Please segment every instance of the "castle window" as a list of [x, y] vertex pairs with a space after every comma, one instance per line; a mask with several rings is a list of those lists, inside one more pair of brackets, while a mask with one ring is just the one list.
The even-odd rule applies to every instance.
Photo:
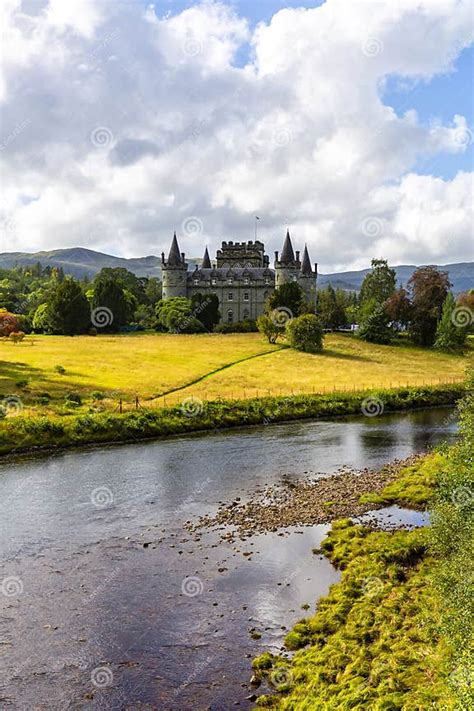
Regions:
[[297, 282], [297, 277], [295, 274], [292, 278], [293, 282]]
[[194, 285], [197, 286], [199, 285], [199, 279], [194, 279]]
[[249, 292], [244, 292], [243, 300], [245, 301], [249, 301], [250, 297]]
[[244, 284], [248, 285], [250, 282], [250, 281], [249, 277], [245, 277], [244, 280]]
[[231, 284], [233, 284], [233, 277], [229, 277], [228, 279], [228, 283]]
[[217, 282], [218, 281], [214, 278], [211, 279], [211, 283], [214, 287], [215, 286]]
[[228, 310], [227, 315], [227, 319], [228, 323], [232, 323], [233, 321], [233, 312], [232, 310]]
[[243, 318], [244, 320], [248, 320], [250, 315], [248, 308], [243, 311]]
[[265, 283], [267, 286], [270, 282], [269, 277], [265, 277]]
[[228, 292], [228, 301], [233, 301], [233, 292]]

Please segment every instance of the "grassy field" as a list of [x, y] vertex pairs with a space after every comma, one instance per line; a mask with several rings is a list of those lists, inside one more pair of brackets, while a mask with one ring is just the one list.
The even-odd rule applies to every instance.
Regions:
[[[176, 403], [189, 396], [205, 399], [253, 397], [257, 396], [340, 390], [420, 385], [461, 379], [474, 350], [463, 356], [448, 355], [413, 347], [403, 343], [390, 346], [377, 346], [359, 341], [350, 335], [327, 335], [323, 355], [310, 355], [271, 345], [259, 334], [205, 335], [194, 336], [178, 335], [138, 334], [117, 336], [79, 337], [28, 336], [24, 343], [16, 345], [6, 341], [0, 341], [0, 395], [18, 395], [27, 409], [39, 406], [39, 399], [44, 392], [52, 396], [49, 407], [42, 396], [41, 409], [61, 410], [66, 392], [78, 392], [85, 400], [94, 392], [102, 392], [111, 401], [117, 402], [120, 397], [130, 401], [137, 395], [144, 403], [151, 400], [158, 405], [163, 403], [162, 393], [166, 393], [166, 404]], [[58, 365], [64, 369], [64, 373], [57, 372]]]

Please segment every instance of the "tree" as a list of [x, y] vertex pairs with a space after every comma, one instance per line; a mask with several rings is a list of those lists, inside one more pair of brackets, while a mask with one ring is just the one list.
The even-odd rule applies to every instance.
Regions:
[[276, 309], [281, 308], [288, 309], [292, 316], [293, 317], [299, 316], [302, 312], [305, 302], [303, 290], [297, 282], [287, 282], [276, 288], [269, 298], [266, 311], [270, 313]]
[[474, 331], [474, 289], [469, 290], [471, 291], [461, 293], [458, 297], [456, 305], [455, 314], [453, 318], [458, 322], [467, 326], [468, 332], [473, 333]]
[[66, 277], [61, 281], [57, 281], [48, 309], [48, 321], [49, 329], [52, 333], [66, 335], [74, 335], [87, 332], [90, 325], [90, 308], [86, 297], [77, 281], [71, 277]]
[[334, 330], [342, 327], [347, 324], [347, 319], [345, 311], [344, 296], [344, 292], [340, 293], [342, 290], [335, 291], [333, 287], [329, 284], [325, 289], [318, 291], [317, 306], [317, 311], [323, 328]]
[[198, 333], [204, 331], [204, 325], [195, 317], [190, 300], [185, 297], [175, 297], [168, 299], [159, 301], [156, 307], [156, 313], [158, 324], [170, 332], [181, 333]]
[[432, 346], [435, 339], [437, 324], [441, 316], [443, 304], [451, 286], [447, 272], [443, 272], [432, 266], [426, 266], [418, 269], [413, 273], [408, 282], [408, 290], [411, 296], [412, 310], [412, 315], [410, 329], [410, 334], [416, 344], [423, 346]]
[[450, 291], [444, 301], [441, 318], [437, 327], [434, 348], [443, 351], [452, 351], [459, 350], [464, 346], [466, 339], [468, 330], [468, 326], [456, 322], [456, 303], [453, 295]]
[[280, 336], [282, 336], [284, 332], [284, 328], [282, 326], [278, 325], [277, 321], [267, 314], [262, 314], [257, 320], [256, 322], [258, 330], [264, 335], [265, 335], [270, 343], [274, 344]]
[[[127, 296], [123, 287], [115, 280], [114, 276], [107, 272], [103, 274], [102, 271], [94, 281], [92, 304], [93, 324], [105, 331], [116, 331], [128, 323], [132, 316], [132, 306]], [[108, 311], [107, 317], [94, 319], [94, 312], [98, 313], [101, 308], [106, 315]], [[97, 323], [93, 323], [96, 319]]]
[[34, 314], [32, 323], [34, 331], [38, 332], [42, 332], [46, 333], [50, 331], [51, 326], [50, 321], [50, 312], [48, 303], [43, 303], [38, 306]]
[[388, 344], [392, 340], [393, 332], [389, 325], [390, 319], [383, 305], [383, 303], [375, 306], [371, 312], [365, 317], [361, 324], [357, 334], [362, 340], [379, 344]]
[[318, 317], [313, 314], [304, 314], [289, 321], [286, 326], [286, 333], [290, 344], [294, 349], [310, 353], [315, 353], [320, 352], [323, 348], [323, 341], [324, 337], [323, 328]]
[[385, 304], [385, 309], [391, 321], [396, 325], [397, 329], [408, 326], [410, 322], [412, 314], [412, 306], [406, 290], [402, 287], [389, 297]]
[[13, 332], [18, 331], [19, 327], [19, 322], [17, 317], [12, 313], [2, 308], [0, 311], [0, 336], [4, 337], [9, 335]]
[[362, 321], [365, 320], [373, 310], [376, 305], [385, 303], [395, 290], [396, 280], [396, 271], [388, 266], [387, 260], [381, 259], [371, 259], [372, 270], [365, 277], [361, 287], [360, 298], [361, 309], [360, 312]]
[[220, 322], [219, 300], [216, 294], [203, 294], [198, 292], [192, 295], [191, 300], [192, 311], [195, 317], [202, 323], [206, 330], [211, 331], [213, 330], [214, 326]]

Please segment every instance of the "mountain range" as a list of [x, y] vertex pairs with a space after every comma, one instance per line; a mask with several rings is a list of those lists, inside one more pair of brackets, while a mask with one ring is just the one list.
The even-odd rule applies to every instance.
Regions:
[[[138, 276], [155, 277], [161, 278], [161, 258], [154, 256], [128, 259], [114, 256], [88, 249], [79, 247], [32, 253], [17, 252], [0, 253], [0, 268], [8, 269], [17, 266], [24, 266], [33, 265], [39, 262], [44, 266], [51, 266], [62, 267], [65, 273], [81, 278], [87, 276], [91, 278], [104, 267], [124, 267]], [[335, 288], [358, 291], [365, 276], [371, 270], [368, 268], [363, 270], [324, 274], [320, 273], [318, 279], [319, 286], [324, 286], [330, 283]], [[465, 291], [474, 287], [474, 262], [452, 263], [438, 267], [448, 272], [455, 293]], [[402, 265], [394, 267], [397, 273], [398, 283], [405, 285], [417, 266], [413, 265]], [[188, 259], [189, 268], [193, 269], [195, 265], [200, 265], [201, 259]]]

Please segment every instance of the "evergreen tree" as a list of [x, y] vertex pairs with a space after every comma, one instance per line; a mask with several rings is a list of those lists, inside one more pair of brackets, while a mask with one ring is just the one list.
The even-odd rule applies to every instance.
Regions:
[[191, 305], [194, 316], [202, 323], [206, 330], [211, 331], [213, 330], [214, 326], [218, 324], [220, 319], [219, 302], [217, 295], [213, 294], [194, 293], [191, 298]]
[[345, 309], [345, 296], [342, 290], [335, 291], [330, 283], [325, 289], [318, 291], [317, 302], [317, 312], [323, 328], [333, 330], [343, 327], [347, 324], [347, 319]]
[[86, 333], [90, 325], [90, 308], [86, 297], [77, 281], [71, 277], [66, 277], [61, 281], [57, 282], [48, 306], [48, 328], [52, 333], [64, 335], [73, 335]]
[[105, 319], [104, 326], [102, 330], [107, 331], [115, 331], [126, 325], [131, 318], [132, 314], [131, 304], [126, 295], [124, 290], [111, 274], [104, 274], [100, 273], [94, 281], [94, 291], [92, 301], [92, 310], [107, 309], [111, 314], [110, 318]]
[[456, 303], [453, 295], [450, 291], [444, 301], [441, 318], [437, 327], [434, 348], [444, 351], [453, 351], [461, 349], [464, 345], [466, 340], [468, 329], [467, 327], [456, 323], [455, 313]]
[[284, 308], [290, 311], [293, 318], [294, 317], [299, 316], [303, 311], [305, 301], [303, 291], [299, 284], [295, 282], [288, 282], [276, 288], [269, 298], [266, 311], [270, 313], [276, 309], [280, 308]]
[[384, 308], [383, 304], [375, 305], [370, 313], [366, 316], [361, 324], [357, 335], [364, 341], [380, 344], [388, 344], [392, 340], [393, 332], [389, 324], [390, 319]]

